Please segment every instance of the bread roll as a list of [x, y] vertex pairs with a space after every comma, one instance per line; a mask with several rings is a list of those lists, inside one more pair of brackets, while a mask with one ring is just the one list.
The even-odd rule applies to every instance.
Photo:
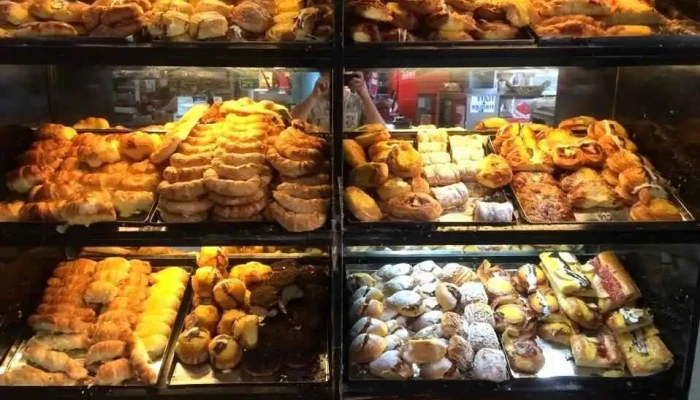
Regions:
[[343, 142], [343, 155], [346, 161], [351, 168], [357, 167], [367, 162], [364, 150], [355, 140], [349, 139], [344, 139]]

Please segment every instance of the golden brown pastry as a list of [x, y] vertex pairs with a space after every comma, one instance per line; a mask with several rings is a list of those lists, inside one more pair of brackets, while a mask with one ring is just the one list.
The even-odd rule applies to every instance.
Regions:
[[646, 204], [640, 201], [633, 205], [630, 210], [630, 218], [634, 221], [682, 221], [683, 217], [678, 207], [676, 206], [668, 200], [659, 198], [655, 198]]
[[388, 22], [392, 21], [392, 16], [390, 11], [380, 0], [356, 0], [348, 3], [347, 7], [351, 8], [357, 16], [370, 20], [380, 22]]
[[382, 213], [379, 207], [372, 197], [368, 195], [359, 188], [352, 186], [345, 188], [344, 195], [344, 201], [345, 205], [352, 214], [361, 221], [368, 222], [373, 222], [381, 220], [383, 218]]
[[614, 253], [610, 251], [604, 251], [593, 258], [586, 263], [585, 267], [591, 267], [593, 273], [591, 281], [593, 289], [598, 300], [598, 307], [601, 313], [605, 313], [620, 307], [641, 297], [641, 293], [633, 280], [620, 261]]
[[266, 215], [275, 220], [287, 230], [294, 232], [304, 232], [317, 229], [324, 225], [327, 217], [325, 212], [303, 213], [305, 214], [295, 213], [286, 209], [274, 200], [266, 207]]
[[622, 307], [609, 315], [606, 321], [606, 326], [616, 334], [631, 332], [648, 326], [653, 323], [653, 317], [648, 310], [640, 308]]
[[364, 150], [357, 142], [351, 139], [344, 139], [343, 142], [343, 155], [346, 161], [351, 168], [357, 167], [367, 162]]
[[419, 22], [417, 17], [413, 14], [402, 8], [398, 3], [394, 2], [388, 2], [386, 6], [391, 16], [391, 24], [396, 27], [400, 30], [414, 30], [419, 27]]
[[119, 358], [123, 357], [126, 351], [127, 345], [125, 341], [117, 340], [107, 340], [94, 344], [88, 349], [85, 361], [86, 365], [97, 363], [102, 363]]
[[658, 373], [669, 369], [673, 364], [673, 355], [659, 337], [659, 332], [655, 327], [651, 326], [628, 333], [616, 334], [617, 344], [621, 351], [627, 366], [633, 376], [646, 376]]
[[462, 14], [452, 11], [441, 11], [427, 16], [424, 22], [427, 26], [436, 30], [441, 31], [455, 32], [476, 31], [476, 23], [470, 14]]
[[533, 333], [527, 333], [523, 334], [516, 330], [509, 328], [502, 334], [503, 348], [510, 362], [510, 366], [516, 371], [532, 374], [536, 374], [544, 365], [545, 359], [541, 349], [535, 341]]
[[10, 222], [19, 221], [21, 216], [20, 212], [25, 203], [22, 201], [13, 201], [11, 202], [4, 202], [0, 203], [0, 221], [6, 222]]
[[350, 171], [350, 181], [352, 185], [362, 188], [370, 188], [380, 186], [388, 179], [389, 173], [389, 168], [387, 164], [382, 163], [370, 162], [357, 167]]
[[298, 213], [303, 213], [326, 212], [330, 205], [330, 199], [323, 199], [319, 198], [315, 199], [304, 199], [295, 197], [284, 192], [274, 191], [273, 196], [278, 203], [288, 210]]
[[400, 178], [391, 177], [380, 186], [377, 189], [377, 193], [381, 200], [388, 200], [393, 197], [402, 194], [412, 191], [411, 185]]
[[215, 332], [220, 316], [218, 309], [212, 305], [199, 305], [185, 318], [185, 327], [188, 328], [196, 327]]
[[600, 181], [587, 181], [575, 186], [567, 195], [571, 203], [574, 207], [579, 209], [602, 208], [616, 209], [622, 207], [623, 203], [617, 193], [604, 183]]
[[397, 146], [393, 147], [388, 154], [386, 162], [392, 174], [398, 177], [407, 178], [411, 178], [420, 176], [423, 167], [422, 158], [419, 152], [413, 148], [413, 146], [408, 143], [403, 142]]
[[552, 290], [548, 288], [540, 289], [529, 295], [528, 302], [531, 309], [542, 316], [546, 316], [552, 313], [555, 313], [559, 311], [559, 305], [557, 299]]
[[511, 182], [513, 175], [511, 168], [503, 157], [495, 154], [490, 154], [482, 159], [479, 163], [479, 171], [476, 176], [476, 179], [478, 183], [489, 188], [496, 189], [506, 185]]
[[273, 22], [273, 18], [269, 11], [264, 7], [256, 2], [252, 1], [243, 1], [234, 8], [230, 14], [230, 18], [233, 23], [247, 31], [257, 33], [262, 33], [272, 26]]
[[114, 206], [108, 194], [98, 192], [94, 192], [72, 198], [67, 202], [61, 211], [61, 216], [63, 220], [72, 225], [88, 225], [98, 222], [110, 222], [116, 220], [116, 214]]
[[76, 380], [70, 378], [67, 374], [59, 372], [53, 373], [46, 372], [28, 365], [22, 365], [7, 371], [0, 376], [0, 385], [5, 386], [72, 386], [76, 384]]
[[426, 1], [416, 0], [401, 0], [397, 2], [401, 7], [407, 11], [412, 13], [418, 16], [426, 16], [432, 14], [437, 13], [443, 10], [445, 6], [444, 2], [440, 0], [430, 0]]
[[626, 130], [622, 125], [617, 122], [613, 120], [601, 120], [593, 123], [588, 127], [587, 134], [591, 139], [596, 140], [600, 139], [603, 136], [612, 134], [613, 135], [622, 137], [629, 140], [629, 136]]
[[49, 178], [52, 171], [49, 168], [32, 165], [21, 167], [9, 172], [6, 177], [7, 186], [12, 191], [20, 193], [26, 193], [34, 186], [42, 183]]
[[371, 124], [362, 126], [356, 129], [357, 132], [363, 132], [353, 139], [364, 148], [368, 148], [374, 144], [378, 142], [389, 140], [391, 136], [383, 124]]
[[608, 331], [600, 331], [596, 337], [591, 337], [583, 335], [573, 335], [570, 340], [571, 349], [576, 365], [581, 367], [604, 368], [614, 368], [620, 366], [623, 362], [623, 358], [618, 348], [614, 337]]
[[56, 21], [48, 21], [44, 22], [31, 22], [22, 24], [19, 28], [14, 31], [14, 36], [18, 38], [29, 37], [73, 37], [78, 35], [78, 33], [74, 27], [67, 23]]
[[[78, 129], [110, 129], [110, 124], [106, 119], [98, 117], [87, 117], [76, 122], [73, 126], [73, 128]], [[72, 22], [70, 21], [63, 21], [66, 22]]]
[[82, 379], [87, 377], [87, 371], [84, 367], [82, 362], [71, 358], [66, 353], [55, 351], [37, 342], [31, 342], [24, 351], [24, 357], [30, 362], [50, 372], [65, 372], [71, 379]]
[[201, 267], [196, 270], [192, 280], [192, 286], [195, 294], [206, 297], [211, 297], [214, 286], [221, 280], [221, 274], [217, 268], [209, 266]]
[[94, 380], [94, 384], [100, 386], [113, 386], [120, 385], [125, 381], [132, 378], [135, 375], [130, 361], [125, 358], [119, 358], [119, 359], [102, 364], [98, 369]]
[[208, 346], [210, 360], [215, 368], [221, 370], [231, 369], [237, 366], [241, 362], [243, 354], [243, 350], [239, 344], [229, 335], [218, 335], [212, 339]]
[[208, 360], [209, 356], [208, 351], [209, 342], [212, 340], [208, 331], [197, 327], [186, 329], [179, 337], [176, 345], [175, 352], [181, 362], [190, 365], [194, 365], [202, 363]]
[[598, 121], [594, 118], [589, 116], [578, 116], [561, 121], [558, 125], [558, 128], [563, 129], [570, 130], [574, 131], [587, 130], [589, 126]]
[[194, 200], [206, 193], [207, 188], [206, 188], [204, 178], [191, 181], [183, 182], [179, 182], [171, 184], [166, 181], [162, 181], [157, 188], [158, 192], [163, 198], [180, 201], [187, 201]]
[[539, 266], [532, 264], [526, 264], [518, 268], [517, 272], [513, 279], [516, 289], [522, 294], [527, 294], [534, 293], [539, 288], [548, 285], [546, 276]]
[[216, 284], [213, 289], [213, 297], [216, 303], [224, 310], [233, 309], [245, 303], [246, 288], [245, 284], [240, 279], [224, 279]]
[[276, 148], [272, 147], [267, 150], [266, 157], [269, 163], [284, 176], [295, 178], [314, 172], [319, 165], [319, 160], [312, 160], [296, 161], [283, 157]]
[[440, 204], [432, 196], [421, 193], [415, 193], [411, 192], [394, 197], [387, 201], [387, 210], [393, 218], [417, 221], [430, 221], [439, 218], [442, 214], [443, 210]]

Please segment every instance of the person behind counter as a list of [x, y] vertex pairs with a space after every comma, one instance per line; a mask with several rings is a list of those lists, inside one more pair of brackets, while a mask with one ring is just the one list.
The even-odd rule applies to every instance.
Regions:
[[[349, 130], [354, 129], [361, 125], [377, 123], [385, 124], [369, 93], [366, 82], [360, 73], [356, 73], [348, 82], [344, 88], [343, 97], [344, 110], [343, 111], [344, 129]], [[327, 73], [323, 73], [316, 82], [312, 93], [291, 110], [292, 118], [304, 120], [321, 127], [330, 130], [330, 78]]]

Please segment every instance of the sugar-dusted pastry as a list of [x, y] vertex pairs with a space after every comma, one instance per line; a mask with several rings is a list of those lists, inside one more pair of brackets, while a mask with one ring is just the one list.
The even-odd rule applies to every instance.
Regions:
[[454, 164], [439, 164], [435, 165], [425, 165], [423, 168], [423, 175], [431, 187], [432, 186], [442, 186], [456, 183], [461, 181], [461, 175], [460, 168]]
[[385, 299], [386, 306], [393, 309], [403, 316], [414, 317], [421, 315], [425, 311], [422, 305], [422, 297], [416, 292], [408, 290], [404, 290], [395, 293]]
[[476, 302], [466, 305], [464, 309], [464, 318], [465, 322], [469, 324], [480, 323], [486, 323], [494, 327], [496, 323], [494, 312], [492, 308], [488, 304], [480, 302]]
[[461, 182], [450, 185], [431, 188], [432, 195], [439, 202], [443, 209], [448, 209], [462, 206], [469, 199], [469, 192], [465, 184]]
[[474, 359], [473, 370], [472, 374], [475, 379], [497, 382], [508, 380], [507, 363], [505, 356], [501, 350], [490, 348], [482, 348], [476, 352]]
[[482, 348], [500, 349], [498, 338], [494, 329], [489, 323], [477, 322], [470, 325], [467, 329], [467, 339], [474, 350], [478, 352]]
[[406, 380], [413, 376], [413, 369], [412, 364], [402, 359], [398, 350], [391, 350], [385, 352], [379, 357], [369, 363], [368, 368], [371, 374], [378, 377], [386, 379], [401, 379]]
[[386, 340], [380, 336], [372, 334], [363, 333], [354, 338], [350, 345], [350, 359], [352, 363], [361, 364], [370, 362], [378, 358], [384, 351], [387, 345]]
[[474, 208], [474, 221], [485, 222], [511, 222], [513, 219], [513, 207], [512, 203], [508, 202], [501, 203], [497, 202], [488, 202], [480, 200], [476, 200]]

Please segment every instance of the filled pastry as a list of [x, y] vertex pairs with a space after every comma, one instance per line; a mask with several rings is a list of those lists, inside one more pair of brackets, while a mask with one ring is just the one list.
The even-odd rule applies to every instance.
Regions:
[[654, 326], [649, 326], [638, 330], [627, 333], [623, 333], [616, 335], [617, 343], [621, 351], [628, 369], [633, 376], [646, 376], [658, 373], [669, 369], [673, 364], [673, 356], [658, 335], [658, 331]]
[[571, 349], [576, 365], [581, 367], [604, 368], [615, 368], [621, 366], [624, 362], [623, 357], [612, 334], [601, 331], [597, 336], [593, 337], [582, 335], [575, 335], [570, 338]]
[[637, 308], [623, 307], [609, 314], [605, 325], [615, 333], [626, 333], [646, 327], [653, 323], [653, 317], [647, 309]]
[[535, 341], [531, 333], [527, 333], [523, 334], [518, 331], [509, 328], [502, 334], [503, 345], [505, 353], [509, 359], [511, 368], [517, 371], [532, 374], [536, 374], [544, 365], [545, 359], [542, 350]]

